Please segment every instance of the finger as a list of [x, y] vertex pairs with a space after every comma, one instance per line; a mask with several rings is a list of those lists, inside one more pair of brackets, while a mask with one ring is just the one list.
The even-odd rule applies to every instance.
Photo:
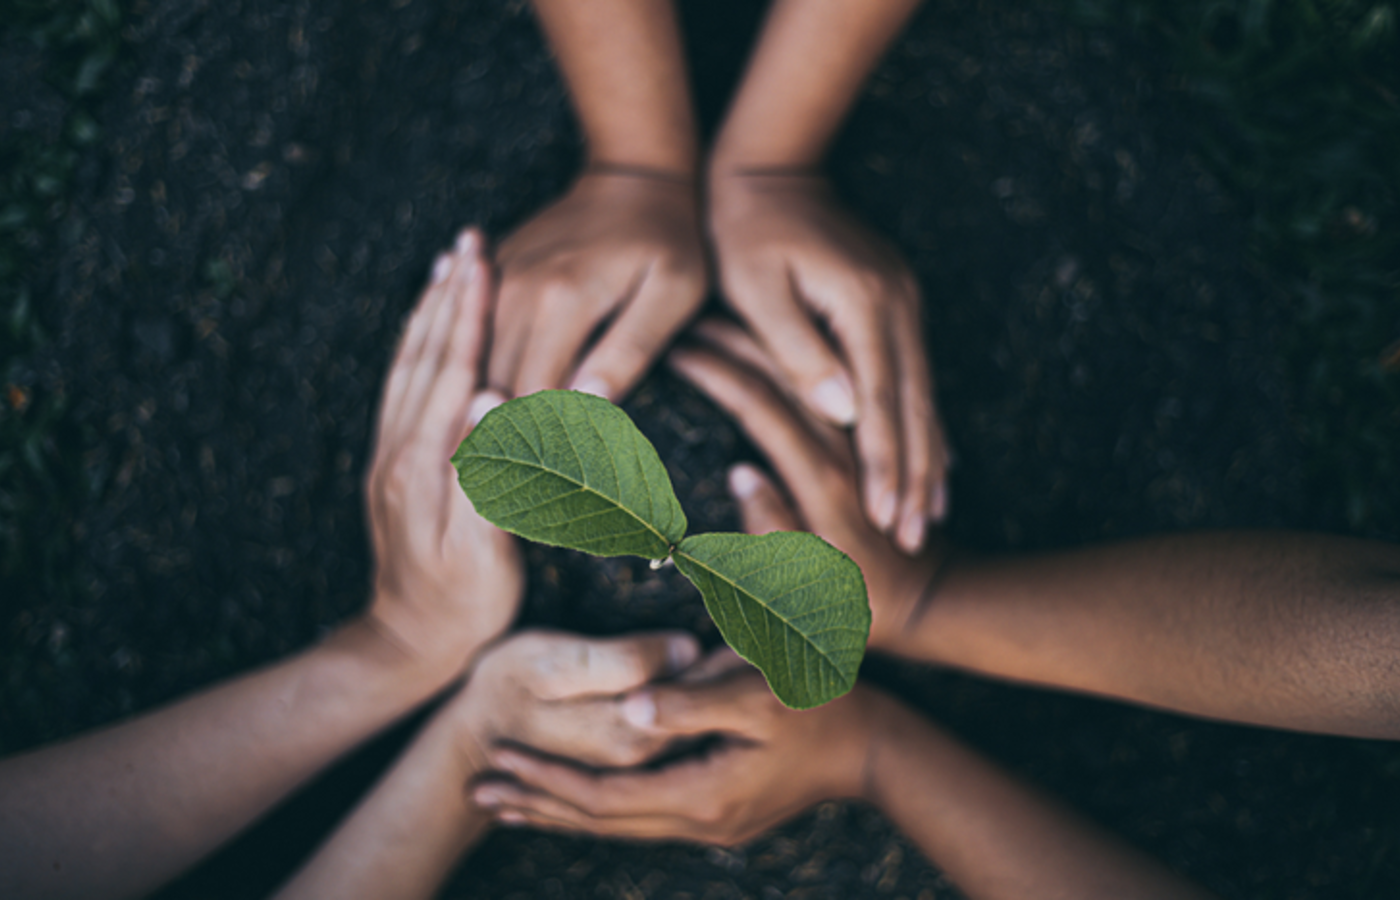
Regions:
[[649, 699], [652, 709], [650, 727], [674, 737], [694, 736], [717, 733], [731, 734], [754, 740], [764, 739], [777, 702], [771, 695], [762, 676], [755, 670], [747, 667], [707, 681], [660, 684], [641, 689], [627, 698], [629, 703], [641, 698]]
[[917, 305], [908, 307], [904, 324], [896, 329], [894, 336], [898, 366], [902, 374], [899, 380], [903, 453], [902, 500], [895, 541], [903, 551], [911, 555], [919, 552], [924, 540], [935, 483], [945, 478], [942, 449], [933, 401], [931, 373], [918, 322], [918, 309]]
[[941, 420], [935, 408], [935, 444], [942, 449], [943, 469], [943, 477], [933, 483], [929, 504], [930, 518], [937, 523], [941, 523], [947, 519], [949, 504], [948, 470], [952, 468], [955, 457], [948, 443]]
[[792, 387], [785, 372], [778, 366], [771, 355], [739, 323], [716, 316], [708, 316], [695, 323], [689, 332], [704, 343], [761, 374], [776, 388], [787, 394], [792, 394]]
[[506, 397], [493, 388], [488, 388], [479, 392], [474, 396], [469, 405], [465, 424], [455, 443], [459, 445], [476, 425], [483, 419], [488, 412], [507, 401]]
[[846, 427], [856, 422], [856, 399], [850, 375], [825, 338], [821, 335], [807, 311], [798, 303], [791, 278], [785, 270], [772, 269], [763, 273], [734, 276], [726, 280], [725, 288], [733, 304], [785, 374], [797, 396], [817, 414], [833, 424]]
[[545, 755], [567, 759], [581, 765], [602, 768], [623, 768], [641, 765], [661, 753], [672, 739], [670, 735], [649, 727], [654, 715], [649, 703], [639, 725], [632, 721], [630, 697], [592, 696], [568, 698], [556, 701], [530, 701], [521, 710], [510, 733], [498, 736], [499, 743], [517, 745]]
[[549, 830], [639, 839], [689, 838], [692, 830], [687, 821], [671, 816], [646, 816], [600, 817], [591, 815], [557, 798], [544, 793], [505, 783], [488, 783], [475, 788], [472, 795], [473, 803], [492, 812], [504, 824], [523, 825]]
[[[887, 321], [862, 313], [833, 320], [832, 325], [855, 374], [860, 419], [855, 430], [857, 452], [860, 459], [865, 508], [870, 520], [882, 531], [889, 532], [895, 525], [900, 501], [899, 490], [901, 446], [899, 422], [899, 391], [894, 364], [894, 347]], [[871, 298], [860, 304], [865, 310], [882, 308], [885, 304]]]
[[658, 274], [654, 263], [634, 296], [598, 342], [581, 361], [570, 385], [571, 389], [583, 391], [615, 401], [626, 395], [641, 378], [665, 346], [669, 344], [702, 298], [701, 293], [688, 284], [671, 276]]
[[438, 256], [433, 266], [429, 285], [407, 321], [390, 369], [380, 407], [380, 437], [394, 432], [398, 424], [404, 394], [419, 357], [434, 314], [447, 295], [445, 285], [457, 260], [453, 254], [443, 253]]
[[742, 525], [745, 532], [751, 534], [765, 534], [776, 531], [801, 531], [801, 524], [790, 506], [769, 479], [753, 466], [741, 464], [730, 469], [728, 479], [731, 492], [738, 500]]
[[737, 670], [752, 668], [750, 664], [726, 645], [721, 645], [707, 655], [703, 659], [680, 674], [676, 680], [681, 683], [694, 683], [717, 679]]
[[503, 266], [497, 309], [494, 319], [487, 370], [487, 383], [506, 396], [513, 396], [513, 386], [536, 313], [533, 304], [537, 291], [529, 278], [515, 273], [510, 266]]
[[516, 750], [500, 749], [491, 755], [492, 766], [513, 776], [525, 787], [557, 799], [592, 817], [620, 818], [646, 816], [666, 816], [694, 807], [696, 796], [714, 795], [721, 772], [704, 760], [686, 761], [654, 770], [593, 773]]
[[845, 476], [782, 399], [756, 377], [713, 353], [691, 349], [677, 349], [668, 356], [668, 364], [735, 418], [748, 436], [766, 456], [770, 464], [794, 498], [808, 524], [831, 511], [833, 481]]
[[682, 632], [658, 632], [638, 636], [604, 639], [586, 639], [560, 633], [542, 633], [528, 650], [534, 660], [530, 685], [533, 693], [542, 700], [556, 700], [593, 695], [617, 695], [646, 684], [658, 678], [678, 673], [693, 664], [700, 656], [700, 646], [692, 635]]
[[432, 428], [441, 424], [426, 422], [423, 414], [432, 388], [438, 381], [444, 362], [445, 353], [458, 312], [464, 300], [464, 281], [474, 268], [479, 250], [479, 236], [472, 232], [465, 232], [459, 239], [451, 273], [442, 285], [444, 297], [434, 312], [422, 341], [422, 347], [399, 404], [402, 427], [415, 429]]
[[[482, 344], [491, 308], [493, 289], [491, 273], [478, 251], [473, 252], [455, 267], [447, 286], [460, 294], [438, 364], [438, 374], [429, 387], [423, 409], [420, 433], [427, 446], [443, 446], [443, 459], [449, 458], [467, 430], [472, 394], [478, 379]], [[480, 239], [477, 235], [475, 247], [480, 248]]]
[[777, 365], [770, 354], [741, 326], [728, 320], [712, 316], [697, 322], [691, 330], [692, 334], [706, 344], [766, 377], [773, 387], [793, 401], [793, 412], [799, 415], [804, 426], [822, 441], [829, 453], [841, 461], [849, 471], [856, 471], [850, 453], [850, 439], [845, 430], [834, 427], [825, 420], [814, 415], [795, 393], [785, 374]]
[[520, 397], [540, 390], [562, 388], [572, 373], [590, 335], [611, 309], [616, 308], [635, 292], [636, 282], [628, 284], [625, 279], [601, 278], [594, 272], [585, 286], [582, 279], [555, 277], [548, 280], [541, 286], [534, 306], [537, 316], [523, 350], [513, 385], [513, 392]]

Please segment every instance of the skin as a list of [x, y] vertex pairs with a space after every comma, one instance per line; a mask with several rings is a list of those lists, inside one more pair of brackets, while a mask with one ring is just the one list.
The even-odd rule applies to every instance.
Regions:
[[306, 651], [136, 718], [0, 762], [0, 895], [11, 897], [122, 897], [143, 895], [188, 868], [341, 755], [441, 691], [462, 673], [476, 653], [508, 625], [518, 607], [523, 581], [514, 543], [476, 515], [459, 488], [448, 458], [468, 429], [474, 394], [478, 412], [492, 401], [477, 394], [481, 344], [492, 295], [490, 271], [480, 256], [481, 236], [469, 231], [452, 254], [445, 255], [408, 324], [386, 384], [366, 494], [377, 570], [369, 610]]
[[941, 520], [947, 512], [947, 449], [935, 406], [927, 352], [922, 341], [919, 286], [899, 252], [844, 211], [818, 170], [827, 146], [879, 58], [919, 5], [917, 0], [871, 3], [848, 0], [779, 0], [773, 4], [759, 42], [708, 162], [708, 222], [723, 295], [773, 358], [804, 405], [833, 424], [854, 427], [866, 515], [909, 554], [921, 548], [928, 519]]
[[704, 755], [687, 757], [663, 767], [629, 771], [591, 771], [515, 750], [498, 750], [492, 760], [516, 780], [477, 788], [472, 797], [503, 821], [554, 830], [581, 831], [617, 838], [681, 840], [728, 845], [741, 844], [820, 800], [851, 797], [873, 803], [897, 824], [971, 897], [987, 900], [1033, 896], [1089, 898], [1198, 898], [1207, 896], [1148, 858], [1021, 783], [883, 693], [862, 685], [827, 705], [803, 713], [785, 708], [772, 695], [761, 677], [726, 650], [706, 662], [707, 675], [641, 689], [632, 696], [646, 699], [655, 711], [640, 729], [675, 739], [701, 734], [722, 735], [721, 743]]
[[607, 640], [592, 640], [566, 634], [532, 631], [519, 634], [483, 654], [464, 687], [444, 705], [390, 770], [325, 844], [278, 894], [279, 898], [427, 898], [434, 893], [459, 858], [482, 837], [491, 825], [490, 814], [474, 800], [471, 787], [489, 767], [489, 754], [505, 745], [525, 746], [544, 754], [568, 754], [599, 765], [635, 765], [659, 752], [670, 737], [657, 729], [638, 730], [625, 718], [627, 693], [689, 666], [700, 654], [695, 638], [681, 633], [658, 633]]
[[767, 530], [808, 528], [852, 556], [866, 574], [873, 615], [871, 649], [1013, 680], [1090, 693], [1205, 717], [1297, 730], [1376, 738], [1400, 737], [1400, 547], [1380, 542], [1292, 532], [1226, 532], [1164, 536], [1057, 553], [1007, 558], [977, 558], [937, 543], [915, 559], [903, 555], [861, 517], [854, 469], [836, 434], [794, 410], [772, 379], [782, 374], [751, 337], [731, 325], [710, 322], [698, 332], [709, 348], [677, 351], [670, 358], [675, 369], [732, 415], [766, 456], [792, 503], [761, 473], [745, 466], [732, 478], [737, 493], [764, 512]]
[[556, 54], [588, 144], [585, 171], [565, 195], [505, 239], [498, 250], [503, 290], [494, 326], [489, 381], [507, 395], [522, 395], [543, 389], [569, 387], [617, 400], [626, 395], [702, 302], [708, 283], [696, 188], [697, 141], [679, 34], [670, 0], [598, 0], [583, 4], [565, 0], [534, 0], [535, 13]]
[[[946, 515], [948, 461], [920, 326], [918, 285], [897, 251], [845, 212], [816, 169], [834, 133], [880, 56], [917, 6], [916, 0], [870, 3], [853, 0], [781, 0], [774, 4], [747, 72], [707, 163], [706, 225], [724, 295], [783, 367], [803, 403], [819, 416], [856, 432], [868, 515], [909, 553], [919, 550], [928, 521]], [[567, 386], [617, 400], [626, 394], [699, 306], [708, 287], [696, 184], [696, 133], [674, 13], [669, 0], [535, 0], [534, 7], [567, 82], [588, 146], [588, 166], [567, 194], [502, 242], [503, 287], [490, 366], [490, 383], [509, 395]]]

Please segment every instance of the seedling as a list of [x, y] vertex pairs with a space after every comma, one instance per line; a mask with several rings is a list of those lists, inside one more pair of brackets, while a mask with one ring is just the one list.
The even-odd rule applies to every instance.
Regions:
[[633, 555], [652, 560], [655, 569], [669, 559], [698, 589], [724, 640], [740, 655], [762, 671], [776, 697], [798, 710], [818, 706], [852, 689], [869, 635], [870, 617], [864, 578], [857, 564], [815, 534], [780, 531], [764, 535], [719, 533], [686, 536], [687, 522], [659, 455], [624, 412], [602, 398], [571, 391], [544, 391], [508, 402], [487, 413], [452, 457], [464, 490], [484, 519], [523, 538], [603, 556]]

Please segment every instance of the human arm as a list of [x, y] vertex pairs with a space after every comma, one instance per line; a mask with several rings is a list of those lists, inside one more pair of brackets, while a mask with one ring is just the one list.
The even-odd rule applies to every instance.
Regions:
[[799, 401], [830, 422], [855, 429], [866, 515], [910, 554], [920, 549], [929, 520], [940, 521], [946, 513], [948, 452], [936, 409], [929, 361], [922, 337], [920, 286], [899, 252], [844, 210], [818, 169], [826, 147], [879, 57], [918, 5], [917, 0], [871, 3], [860, 0], [779, 0], [772, 6], [758, 46], [708, 162], [708, 222], [724, 296], [784, 371]]
[[521, 395], [548, 388], [572, 387], [618, 400], [628, 392], [702, 301], [708, 282], [697, 211], [695, 126], [678, 29], [670, 0], [603, 0], [582, 4], [568, 0], [534, 0], [534, 8], [568, 85], [587, 144], [585, 169], [566, 194], [505, 239], [497, 254], [504, 280], [489, 369], [491, 383], [508, 394]]
[[473, 800], [472, 783], [489, 768], [488, 754], [505, 743], [528, 746], [543, 753], [574, 755], [599, 765], [634, 765], [657, 753], [668, 738], [655, 729], [638, 730], [627, 721], [624, 705], [627, 692], [686, 668], [700, 653], [693, 637], [680, 633], [655, 633], [616, 639], [589, 639], [551, 632], [525, 632], [486, 652], [464, 686], [435, 716], [357, 809], [278, 895], [283, 900], [302, 897], [373, 898], [391, 896], [405, 900], [432, 895], [460, 856], [480, 839], [490, 825], [490, 815]]
[[232, 836], [331, 761], [433, 695], [458, 676], [478, 649], [508, 625], [518, 604], [523, 579], [512, 541], [478, 518], [458, 486], [448, 458], [466, 430], [485, 320], [492, 297], [489, 270], [479, 256], [480, 238], [472, 235], [456, 253], [439, 261], [436, 276], [410, 320], [386, 385], [366, 494], [376, 561], [374, 596], [367, 611], [306, 651], [134, 719], [0, 762], [0, 895], [97, 898], [141, 895], [166, 881]]
[[503, 820], [545, 828], [651, 840], [676, 839], [730, 845], [745, 842], [822, 799], [861, 798], [879, 807], [970, 897], [986, 900], [1032, 896], [1181, 898], [1205, 896], [1153, 861], [1020, 782], [883, 693], [860, 684], [847, 695], [817, 709], [799, 712], [781, 706], [756, 672], [739, 663], [709, 679], [643, 688], [656, 708], [651, 730], [677, 737], [717, 733], [721, 742], [705, 753], [642, 771], [589, 772], [530, 753], [498, 751], [493, 759], [519, 782], [476, 793]]
[[1371, 541], [1287, 532], [1230, 532], [1163, 536], [1047, 554], [979, 558], [935, 543], [918, 558], [903, 557], [860, 516], [852, 463], [836, 432], [801, 416], [772, 385], [781, 374], [758, 346], [734, 326], [709, 322], [698, 331], [712, 349], [675, 352], [673, 366], [736, 418], [768, 460], [797, 507], [795, 512], [777, 488], [753, 470], [741, 477], [745, 515], [761, 510], [768, 529], [808, 527], [856, 559], [866, 575], [872, 607], [871, 650], [1048, 686], [1083, 691], [1191, 714], [1276, 727], [1369, 737], [1400, 738], [1400, 553], [1400, 546]]

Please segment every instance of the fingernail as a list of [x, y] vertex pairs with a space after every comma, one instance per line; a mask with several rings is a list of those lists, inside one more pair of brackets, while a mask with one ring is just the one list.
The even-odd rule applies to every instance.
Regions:
[[487, 786], [478, 788], [473, 795], [474, 802], [479, 806], [489, 808], [499, 806], [503, 801], [503, 797], [497, 788]]
[[629, 696], [623, 701], [621, 711], [625, 720], [632, 725], [639, 728], [648, 728], [654, 724], [656, 716], [656, 708], [654, 699], [649, 692], [643, 691]]
[[523, 825], [527, 822], [524, 815], [518, 812], [511, 810], [505, 810], [498, 813], [496, 817], [497, 821], [505, 825], [513, 827]]
[[668, 668], [670, 673], [677, 673], [684, 670], [697, 661], [700, 655], [699, 643], [693, 638], [687, 636], [673, 638], [668, 642], [667, 649]]
[[819, 383], [811, 392], [809, 397], [811, 405], [822, 413], [832, 421], [847, 426], [854, 424], [856, 420], [856, 409], [853, 389], [849, 378], [843, 373], [838, 373]]
[[732, 493], [739, 499], [747, 499], [751, 497], [761, 488], [762, 478], [753, 467], [741, 464], [729, 469], [729, 486]]
[[600, 378], [591, 376], [573, 384], [570, 389], [580, 392], [600, 397], [604, 399], [610, 399], [610, 385]]
[[469, 422], [474, 426], [479, 423], [486, 414], [504, 402], [504, 398], [496, 392], [491, 390], [479, 392], [472, 401], [468, 411]]
[[948, 495], [946, 483], [941, 482], [933, 487], [930, 504], [930, 519], [935, 522], [942, 522], [946, 518], [948, 510]]
[[473, 228], [460, 233], [456, 241], [456, 252], [462, 255], [475, 255], [480, 240], [477, 233]]
[[911, 554], [917, 551], [923, 542], [925, 527], [925, 520], [919, 511], [915, 510], [908, 513], [901, 524], [898, 536], [898, 541], [902, 549]]
[[874, 509], [874, 522], [882, 530], [888, 530], [893, 524], [897, 513], [898, 499], [894, 491], [886, 491], [877, 499]]
[[431, 274], [431, 283], [436, 284], [440, 283], [446, 279], [451, 272], [453, 260], [450, 256], [444, 254], [438, 256], [433, 266]]

